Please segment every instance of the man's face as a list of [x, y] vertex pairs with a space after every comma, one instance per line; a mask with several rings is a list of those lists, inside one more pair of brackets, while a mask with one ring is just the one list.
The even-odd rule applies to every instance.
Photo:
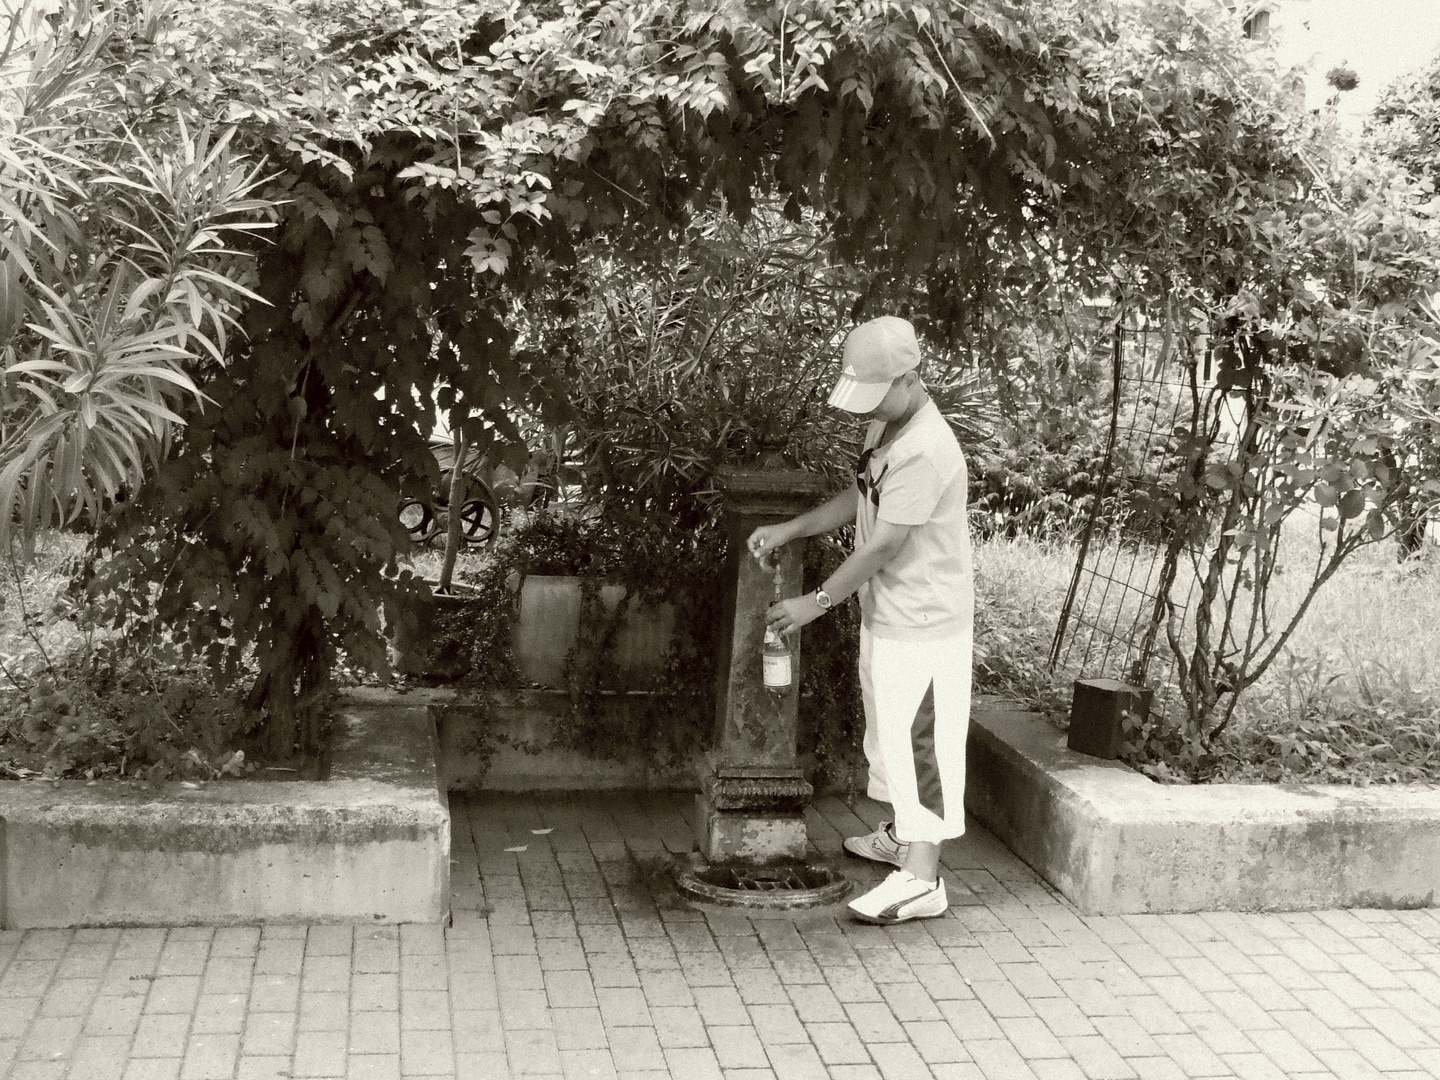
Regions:
[[880, 420], [887, 423], [897, 420], [903, 415], [909, 404], [909, 383], [911, 373], [907, 372], [893, 381], [885, 396], [877, 406], [868, 413], [861, 415], [865, 421]]

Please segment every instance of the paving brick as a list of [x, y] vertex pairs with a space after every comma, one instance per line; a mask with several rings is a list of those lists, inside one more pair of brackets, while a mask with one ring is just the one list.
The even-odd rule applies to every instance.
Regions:
[[650, 1027], [622, 1027], [612, 1028], [606, 1025], [612, 1057], [619, 1073], [668, 1069], [665, 1055], [654, 1029]]
[[249, 1015], [246, 1019], [240, 1049], [241, 1055], [255, 1057], [290, 1056], [294, 1051], [297, 1017], [288, 1013], [262, 1013]]
[[1005, 1039], [961, 1039], [965, 1049], [987, 1080], [1035, 1080], [1036, 1074], [1021, 1055], [1019, 1048]]
[[512, 1074], [519, 1076], [530, 1075], [554, 1076], [563, 1074], [563, 1064], [553, 1031], [541, 1029], [506, 1031], [505, 1046]]
[[[1279, 1024], [1311, 1052], [1326, 1049], [1343, 1049], [1349, 1045], [1337, 1029], [1323, 1021], [1311, 1011], [1276, 1011], [1266, 1015]], [[1264, 1040], [1269, 1035], [1263, 1034], [1257, 1037]]]
[[302, 991], [299, 995], [299, 1005], [297, 1027], [299, 1031], [345, 1031], [348, 1026], [348, 1011], [347, 995], [338, 992]]
[[191, 1018], [185, 1013], [141, 1015], [131, 1049], [131, 1057], [172, 1057], [178, 1059], [183, 1056]]
[[1092, 1018], [1092, 1022], [1101, 1037], [1120, 1055], [1124, 1058], [1158, 1056], [1162, 1051], [1158, 1043], [1131, 1015]]
[[[1343, 1031], [1343, 1036], [1353, 1049], [1361, 1054], [1367, 1062], [1377, 1070], [1388, 1072], [1418, 1069], [1415, 1061], [1380, 1032], [1369, 1029], [1352, 1029]], [[1324, 1053], [1317, 1051], [1316, 1056], [1325, 1061]]]
[[293, 1075], [297, 1078], [344, 1076], [346, 1068], [347, 1034], [343, 1031], [299, 1031], [296, 1036]]
[[1273, 1013], [1260, 1005], [1256, 1000], [1243, 991], [1237, 990], [1229, 992], [1211, 992], [1206, 995], [1213, 1006], [1241, 1031], [1263, 1031], [1278, 1026], [1278, 1022]]
[[[1115, 1016], [1125, 1016], [1129, 1014], [1128, 1006], [1104, 981], [1092, 979], [1069, 979], [1057, 980], [1057, 984], [1064, 993], [1086, 1017]], [[1139, 983], [1142, 991], [1144, 983]]]
[[[455, 1055], [453, 1043], [449, 1031], [414, 1030], [401, 1032], [401, 1046], [400, 1059], [402, 1075], [445, 1075], [454, 1071]], [[525, 1032], [507, 1032], [507, 1046], [511, 1038], [519, 1039]]]
[[380, 1010], [398, 1010], [400, 1006], [400, 984], [399, 977], [398, 973], [357, 973], [352, 977], [351, 998], [350, 1007], [357, 1011]]
[[[157, 1058], [138, 1058], [133, 1056], [126, 1062], [123, 1080], [178, 1080], [182, 1060], [180, 1056]], [[20, 1075], [18, 1071], [11, 1074], [12, 1080]]]
[[1222, 1054], [1222, 1059], [1239, 1080], [1287, 1080], [1287, 1074], [1277, 1065], [1262, 1054], [1257, 1052], [1248, 1054]]
[[995, 1017], [1005, 1017], [1030, 1016], [1036, 1014], [1036, 1010], [1032, 1003], [1027, 1001], [1009, 981], [986, 981], [978, 980], [971, 984], [976, 996]]
[[[360, 1055], [350, 1054], [347, 1059], [347, 1080], [400, 1080], [402, 1074], [399, 1054], [377, 1055], [372, 1054]], [[506, 1080], [509, 1075], [502, 1053], [495, 1062], [476, 1063], [473, 1068], [465, 1069], [457, 1058], [457, 1080]]]
[[600, 987], [596, 992], [598, 1004], [607, 1027], [626, 1026], [654, 1026], [643, 991], [638, 988], [616, 987]]
[[787, 1044], [768, 1047], [767, 1051], [776, 1080], [826, 1080], [830, 1074], [815, 1048], [809, 1044]]
[[165, 943], [160, 953], [156, 969], [157, 976], [198, 976], [203, 972], [209, 953], [209, 941], [177, 939], [173, 933]]
[[201, 979], [199, 975], [162, 976], [154, 977], [144, 1008], [145, 1013], [192, 1013], [199, 995]]
[[888, 1005], [882, 1002], [857, 1002], [845, 1004], [845, 1009], [848, 1019], [867, 1046], [874, 1043], [905, 1041], [907, 1035]]
[[1068, 1057], [1069, 1052], [1039, 1016], [1006, 1018], [998, 1020], [999, 1032], [1015, 1046], [1022, 1057], [1028, 1061], [1039, 1059], [1054, 1059]]
[[745, 969], [734, 972], [734, 982], [745, 1004], [771, 1004], [789, 1001], [787, 989], [780, 981], [773, 971], [766, 969]]
[[1047, 997], [1059, 997], [1064, 995], [1063, 989], [1037, 961], [1028, 963], [1003, 963], [999, 965], [1004, 976], [1016, 989], [1025, 998]]
[[1076, 1037], [1094, 1035], [1097, 1030], [1089, 1018], [1068, 998], [1044, 998], [1033, 1001], [1034, 1011], [1057, 1037]]
[[[138, 995], [108, 995], [95, 998], [86, 1017], [83, 1031], [88, 1035], [98, 1036], [133, 1035], [138, 1025], [145, 998]], [[10, 1023], [0, 1018], [0, 1038], [10, 1035]], [[4, 1003], [0, 1003], [0, 1017], [4, 1017]]]
[[733, 985], [711, 987], [692, 987], [693, 1000], [706, 1026], [734, 1026], [749, 1024], [749, 1013], [738, 992]]
[[526, 1029], [545, 1029], [550, 1027], [550, 1022], [548, 1001], [543, 990], [512, 990], [500, 996], [500, 1011], [505, 1030]]
[[1185, 1019], [1207, 1047], [1217, 1054], [1239, 1054], [1257, 1052], [1257, 1040], [1266, 1037], [1262, 1034], [1254, 1041], [1219, 1012], [1186, 1014]]
[[1320, 1072], [1325, 1070], [1323, 1063], [1286, 1030], [1267, 1032], [1258, 1045], [1261, 1052], [1276, 1064], [1288, 1072]]
[[346, 1042], [348, 1054], [399, 1054], [401, 1049], [401, 1016], [391, 1012], [351, 1013]]
[[883, 1043], [872, 1047], [872, 1056], [884, 1080], [930, 1080], [934, 1075], [915, 1047], [907, 1043]]
[[723, 1070], [769, 1068], [771, 1063], [765, 1046], [755, 1028], [748, 1026], [712, 1026], [708, 1028], [709, 1037], [719, 1064]]
[[816, 1049], [822, 1061], [828, 1065], [869, 1063], [870, 1056], [859, 1034], [848, 1020], [841, 1022], [821, 1022], [805, 1024], [810, 1041]]
[[239, 1034], [221, 1033], [198, 1033], [190, 1036], [181, 1067], [181, 1080], [230, 1080], [235, 1070], [239, 1051], [240, 1039]]
[[674, 1006], [650, 1006], [652, 1022], [661, 1046], [666, 1049], [709, 1046], [709, 1039], [698, 1009], [692, 1005]]
[[684, 1077], [688, 1080], [723, 1080], [720, 1067], [713, 1051], [707, 1047], [700, 1048], [674, 1048], [665, 1050], [665, 1058], [672, 1077]]
[[1146, 980], [1151, 991], [1159, 995], [1176, 1012], [1183, 1013], [1209, 1010], [1210, 1005], [1204, 995], [1186, 980], [1177, 974], [1173, 976], [1153, 976]]
[[130, 1039], [123, 1035], [86, 1036], [81, 1037], [70, 1056], [68, 1080], [121, 1080], [129, 1048]]
[[[1368, 1026], [1364, 1018], [1337, 994], [1328, 988], [1313, 991], [1295, 990], [1293, 996], [1299, 1004], [1300, 1008], [1313, 1014], [1326, 1025], [1335, 1028]], [[1369, 1006], [1380, 1008], [1384, 1006]]]
[[924, 1021], [902, 1022], [911, 1044], [928, 1065], [969, 1061], [970, 1059], [961, 1042], [948, 1022], [940, 1021]]
[[266, 974], [256, 976], [252, 982], [249, 1012], [293, 1012], [298, 1008], [300, 981], [298, 975]]
[[1154, 1036], [1168, 1057], [1176, 1063], [1188, 1076], [1196, 1077], [1226, 1076], [1230, 1071], [1228, 1066], [1197, 1034], [1163, 1034]]
[[900, 1022], [938, 1020], [942, 1018], [942, 1014], [926, 988], [918, 982], [885, 984], [880, 987], [882, 995], [896, 1017]]

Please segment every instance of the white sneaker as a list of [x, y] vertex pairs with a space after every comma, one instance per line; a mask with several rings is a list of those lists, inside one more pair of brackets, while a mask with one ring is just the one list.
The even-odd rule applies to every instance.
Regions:
[[932, 918], [942, 916], [948, 910], [948, 901], [943, 878], [938, 878], [933, 885], [902, 869], [892, 872], [877, 886], [848, 905], [850, 911], [858, 919], [871, 924], [889, 925], [919, 918]]
[[881, 822], [879, 827], [872, 833], [859, 836], [850, 837], [843, 839], [843, 847], [845, 851], [855, 856], [873, 861], [885, 863], [898, 867], [902, 866], [909, 847], [908, 843], [897, 841], [892, 822]]

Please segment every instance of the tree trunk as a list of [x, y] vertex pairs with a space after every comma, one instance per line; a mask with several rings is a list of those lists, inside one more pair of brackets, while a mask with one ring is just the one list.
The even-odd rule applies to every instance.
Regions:
[[468, 446], [464, 431], [457, 425], [453, 438], [454, 461], [450, 477], [448, 523], [443, 561], [437, 591], [444, 593], [451, 592], [454, 567], [459, 550], [464, 541], [462, 509], [467, 486], [463, 466]]

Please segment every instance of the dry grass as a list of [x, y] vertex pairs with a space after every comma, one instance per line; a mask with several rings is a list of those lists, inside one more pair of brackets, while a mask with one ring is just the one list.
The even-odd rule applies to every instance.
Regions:
[[[1433, 661], [1440, 648], [1440, 547], [1432, 543], [1403, 564], [1396, 562], [1393, 542], [1362, 550], [1319, 591], [1283, 652], [1264, 677], [1246, 692], [1222, 752], [1221, 779], [1300, 779], [1350, 782], [1440, 780], [1440, 666]], [[1120, 671], [1071, 669], [1049, 674], [1047, 653], [1077, 555], [1074, 543], [988, 540], [976, 545], [978, 686], [1018, 694], [1060, 719], [1068, 711], [1069, 681], [1077, 675], [1119, 675]], [[1282, 619], [1299, 606], [1312, 579], [1317, 547], [1313, 520], [1300, 519], [1287, 529], [1271, 596]], [[1099, 565], [1123, 571], [1132, 554], [1103, 546], [1094, 553]]]
[[70, 606], [65, 597], [70, 565], [84, 552], [84, 536], [66, 533], [46, 533], [37, 538], [34, 562], [27, 563], [0, 560], [0, 662], [16, 676], [29, 676], [44, 666], [46, 656], [55, 663], [85, 642], [85, 634], [69, 616]]

